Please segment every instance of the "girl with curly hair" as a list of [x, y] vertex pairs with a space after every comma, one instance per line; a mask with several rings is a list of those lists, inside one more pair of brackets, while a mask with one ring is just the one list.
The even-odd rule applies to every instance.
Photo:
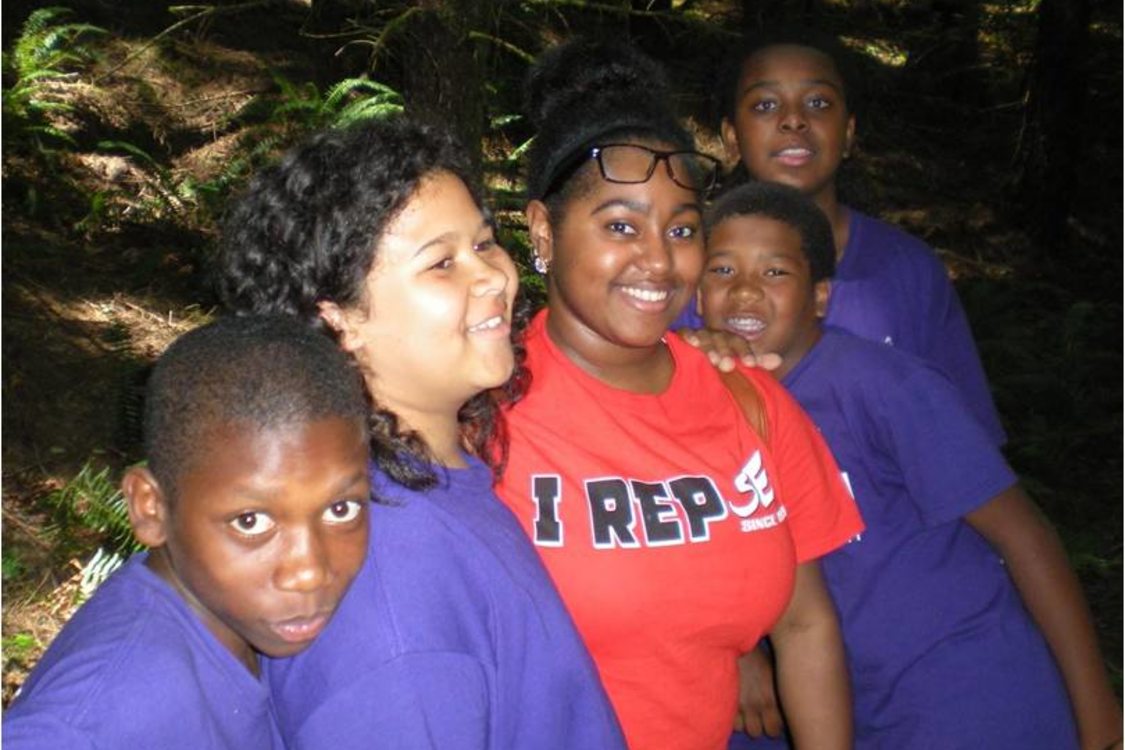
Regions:
[[329, 332], [354, 357], [366, 380], [370, 403], [373, 505], [367, 560], [328, 628], [300, 658], [270, 661], [265, 668], [289, 746], [318, 748], [402, 747], [417, 748], [617, 748], [624, 742], [592, 663], [548, 575], [512, 514], [497, 499], [490, 488], [507, 455], [501, 406], [518, 398], [527, 384], [520, 354], [511, 343], [526, 318], [517, 302], [517, 275], [513, 262], [496, 240], [493, 223], [473, 185], [464, 155], [446, 135], [404, 119], [319, 134], [258, 176], [226, 222], [219, 265], [220, 296], [234, 312], [291, 314]]

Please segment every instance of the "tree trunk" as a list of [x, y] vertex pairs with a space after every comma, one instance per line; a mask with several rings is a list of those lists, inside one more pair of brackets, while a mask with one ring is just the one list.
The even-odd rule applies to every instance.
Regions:
[[1087, 98], [1087, 75], [1082, 63], [1089, 51], [1090, 0], [1042, 0], [1038, 10], [1038, 32], [1027, 90], [1027, 102], [1018, 156], [1019, 164], [1018, 192], [1024, 209], [1038, 230], [1038, 243], [1051, 255], [1066, 248], [1067, 228], [1082, 149], [1086, 139], [1082, 136]]
[[815, 24], [819, 14], [819, 3], [814, 0], [741, 0], [741, 13], [743, 30], [753, 32], [765, 27], [795, 24]]
[[479, 174], [482, 158], [482, 140], [485, 130], [484, 71], [489, 68], [482, 56], [489, 54], [489, 47], [472, 39], [469, 32], [487, 29], [493, 3], [482, 0], [449, 0], [435, 4], [411, 25], [408, 43], [400, 46], [403, 62], [403, 92], [408, 114], [417, 119], [446, 127], [455, 133], [470, 155], [474, 168]]

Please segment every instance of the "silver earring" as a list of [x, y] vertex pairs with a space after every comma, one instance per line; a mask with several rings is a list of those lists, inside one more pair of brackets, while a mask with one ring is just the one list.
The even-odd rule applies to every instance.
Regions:
[[549, 269], [549, 265], [547, 261], [542, 258], [538, 253], [533, 253], [533, 265], [535, 270], [541, 275], [546, 275]]

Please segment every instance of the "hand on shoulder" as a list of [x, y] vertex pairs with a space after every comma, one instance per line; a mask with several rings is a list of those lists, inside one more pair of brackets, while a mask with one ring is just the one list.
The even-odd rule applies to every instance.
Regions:
[[734, 370], [738, 362], [750, 367], [756, 367], [766, 370], [776, 370], [781, 364], [781, 357], [774, 353], [754, 353], [749, 343], [744, 339], [728, 332], [705, 329], [682, 329], [677, 332], [683, 340], [706, 354], [713, 365], [722, 372], [730, 372]]

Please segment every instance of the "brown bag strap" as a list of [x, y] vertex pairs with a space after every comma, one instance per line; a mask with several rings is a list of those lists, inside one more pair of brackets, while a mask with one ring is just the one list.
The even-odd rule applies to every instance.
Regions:
[[749, 425], [764, 441], [768, 441], [768, 422], [764, 402], [756, 387], [742, 374], [738, 370], [730, 372], [719, 372], [720, 377], [739, 405]]

